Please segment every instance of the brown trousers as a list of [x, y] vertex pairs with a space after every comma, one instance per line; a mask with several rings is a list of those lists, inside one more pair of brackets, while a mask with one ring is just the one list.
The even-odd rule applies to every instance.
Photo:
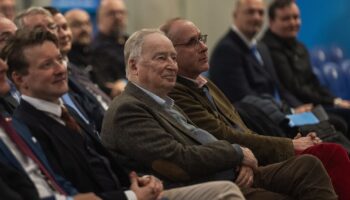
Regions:
[[289, 200], [293, 199], [304, 200], [335, 200], [337, 197], [332, 186], [331, 181], [321, 162], [316, 157], [309, 155], [304, 155], [289, 159], [283, 162], [278, 163], [259, 168], [255, 174], [254, 180], [254, 184], [252, 188], [241, 188], [244, 195], [247, 200], [261, 200], [265, 199], [272, 200]]

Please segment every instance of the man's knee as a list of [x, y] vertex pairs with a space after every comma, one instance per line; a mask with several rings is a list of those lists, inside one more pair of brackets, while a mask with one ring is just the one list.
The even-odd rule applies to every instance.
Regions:
[[244, 199], [243, 195], [241, 191], [237, 185], [232, 182], [226, 181], [215, 181], [217, 182], [212, 182], [213, 184], [212, 191], [216, 193], [217, 197], [217, 199], [223, 200], [230, 199], [239, 200]]

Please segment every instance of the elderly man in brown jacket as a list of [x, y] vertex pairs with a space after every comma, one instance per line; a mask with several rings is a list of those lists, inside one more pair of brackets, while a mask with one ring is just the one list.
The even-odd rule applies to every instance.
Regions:
[[164, 182], [180, 185], [219, 179], [235, 181], [241, 187], [246, 199], [334, 199], [331, 187], [318, 160], [314, 157], [305, 155], [289, 159], [283, 162], [259, 168], [255, 156], [249, 149], [236, 144], [232, 144], [225, 140], [218, 140], [209, 133], [195, 126], [178, 107], [174, 106], [173, 102], [167, 95], [176, 83], [177, 64], [176, 59], [177, 54], [170, 40], [159, 30], [142, 30], [133, 34], [125, 44], [125, 59], [127, 63], [126, 73], [129, 81], [123, 93], [113, 100], [105, 116], [101, 137], [104, 145], [116, 156], [125, 158], [131, 169], [135, 166], [143, 166], [138, 170], [154, 173], [164, 178]]

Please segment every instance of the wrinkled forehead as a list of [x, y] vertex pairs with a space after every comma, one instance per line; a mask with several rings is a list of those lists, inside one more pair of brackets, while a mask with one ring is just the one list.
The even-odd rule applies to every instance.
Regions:
[[164, 35], [159, 33], [154, 33], [147, 35], [144, 39], [144, 41], [142, 47], [142, 53], [149, 53], [149, 51], [153, 52], [155, 54], [161, 52], [166, 52], [171, 53], [176, 52], [171, 41]]

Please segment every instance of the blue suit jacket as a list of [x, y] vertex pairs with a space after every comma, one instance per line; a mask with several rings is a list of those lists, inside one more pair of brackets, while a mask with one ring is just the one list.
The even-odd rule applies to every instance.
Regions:
[[[54, 173], [49, 164], [43, 150], [40, 145], [32, 135], [29, 130], [24, 124], [19, 121], [13, 118], [12, 125], [20, 136], [21, 136], [37, 157], [43, 164], [49, 173], [51, 173], [53, 178], [55, 178], [57, 183], [61, 186], [68, 195], [72, 195], [77, 194], [77, 191], [70, 183], [60, 176]], [[16, 158], [12, 153], [8, 147], [0, 140], [0, 162], [1, 162], [6, 165], [26, 174], [26, 173], [21, 165]]]
[[107, 188], [99, 181], [99, 174], [94, 171], [81, 146], [84, 141], [79, 135], [66, 127], [47, 115], [46, 113], [37, 109], [24, 100], [22, 100], [20, 104], [16, 109], [12, 117], [19, 120], [27, 125], [29, 129], [37, 139], [40, 144], [45, 150], [46, 156], [53, 169], [56, 172], [68, 180], [81, 192], [94, 192], [103, 199], [126, 199], [124, 189], [130, 186], [128, 174], [124, 171], [123, 167], [118, 163], [101, 143], [98, 135], [90, 126], [86, 124], [70, 109], [71, 113], [79, 124], [87, 139], [91, 140], [93, 146], [94, 146], [97, 153], [107, 158], [115, 175], [122, 185], [114, 189]]
[[278, 79], [274, 70], [273, 64], [268, 50], [265, 45], [259, 43], [257, 47], [264, 63], [263, 67], [253, 55], [248, 47], [244, 42], [231, 28], [224, 37], [219, 41], [214, 50], [211, 57], [209, 74], [210, 78], [225, 94], [232, 103], [239, 101], [247, 95], [256, 95], [269, 94], [273, 96], [274, 94], [275, 87], [278, 88], [281, 98], [287, 102], [291, 106], [297, 106], [301, 104], [301, 102], [287, 90], [283, 88]]

